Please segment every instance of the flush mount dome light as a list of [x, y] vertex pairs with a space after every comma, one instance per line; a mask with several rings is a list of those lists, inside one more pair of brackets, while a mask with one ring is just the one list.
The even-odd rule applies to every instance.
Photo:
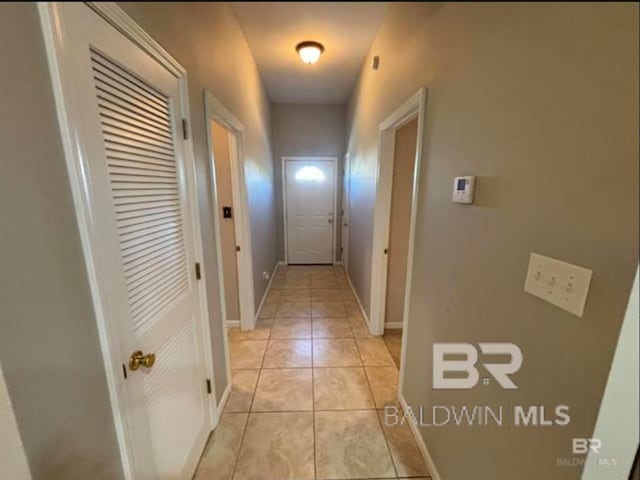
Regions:
[[307, 64], [313, 64], [317, 62], [324, 51], [323, 45], [317, 42], [313, 41], [305, 41], [300, 43], [296, 46], [296, 50], [298, 53], [302, 61]]

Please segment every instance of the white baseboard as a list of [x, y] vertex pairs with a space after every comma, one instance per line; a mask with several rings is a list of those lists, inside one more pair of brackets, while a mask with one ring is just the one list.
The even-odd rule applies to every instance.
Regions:
[[[443, 480], [438, 471], [434, 463], [431, 455], [420, 433], [414, 417], [410, 415], [406, 415], [403, 417], [407, 422], [411, 432], [423, 458], [432, 479], [433, 480]], [[403, 410], [406, 411], [408, 406], [406, 400], [400, 391], [398, 394], [398, 399]]]
[[344, 272], [346, 273], [346, 277], [349, 283], [351, 289], [353, 293], [362, 315], [365, 320], [370, 332], [370, 323], [369, 319], [356, 290], [355, 289], [353, 285], [349, 275], [348, 272]]
[[217, 406], [216, 413], [217, 411], [217, 417], [218, 423], [223, 412], [231, 392], [232, 388], [232, 386], [231, 381], [229, 381]]
[[385, 325], [385, 329], [402, 329], [403, 327], [403, 322], [386, 322]]
[[285, 261], [279, 261], [277, 264], [277, 266], [287, 266], [287, 262]]
[[240, 320], [227, 320], [226, 324], [227, 326], [227, 328], [240, 328]]
[[265, 301], [266, 297], [269, 292], [272, 283], [278, 266], [283, 264], [283, 262], [277, 262], [270, 276], [268, 284], [264, 292], [261, 300], [257, 310], [255, 314], [254, 323], [254, 329], [258, 319], [259, 315]]

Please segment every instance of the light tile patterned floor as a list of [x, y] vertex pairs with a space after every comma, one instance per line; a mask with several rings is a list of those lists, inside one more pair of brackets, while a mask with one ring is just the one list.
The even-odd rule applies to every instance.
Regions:
[[218, 427], [210, 439], [195, 477], [199, 480], [277, 480], [430, 478], [407, 424], [387, 427], [382, 423], [384, 405], [397, 405], [396, 392], [398, 377], [397, 365], [385, 339], [370, 336], [342, 267], [326, 266], [290, 266], [278, 268], [260, 314], [257, 329], [251, 332], [229, 331], [232, 391]]

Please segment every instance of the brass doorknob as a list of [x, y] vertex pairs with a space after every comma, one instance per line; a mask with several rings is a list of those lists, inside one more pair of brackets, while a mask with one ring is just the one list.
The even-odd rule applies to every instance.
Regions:
[[141, 351], [136, 351], [130, 356], [129, 364], [130, 370], [135, 371], [139, 369], [142, 366], [146, 368], [150, 368], [154, 365], [156, 357], [153, 353], [149, 354], [145, 354]]

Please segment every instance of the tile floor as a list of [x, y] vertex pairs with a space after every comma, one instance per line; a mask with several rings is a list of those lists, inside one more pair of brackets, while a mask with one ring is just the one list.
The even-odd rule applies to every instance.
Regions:
[[383, 407], [388, 404], [397, 405], [396, 392], [398, 377], [397, 365], [384, 340], [369, 334], [342, 267], [326, 266], [291, 266], [278, 268], [260, 314], [259, 324], [253, 332], [229, 329], [232, 390], [218, 427], [210, 439], [195, 476], [196, 480], [273, 480], [430, 478], [407, 424], [389, 427], [383, 424]]
[[402, 333], [402, 329], [387, 329], [383, 335], [383, 339], [393, 359], [395, 364], [398, 369], [400, 368], [401, 351]]

